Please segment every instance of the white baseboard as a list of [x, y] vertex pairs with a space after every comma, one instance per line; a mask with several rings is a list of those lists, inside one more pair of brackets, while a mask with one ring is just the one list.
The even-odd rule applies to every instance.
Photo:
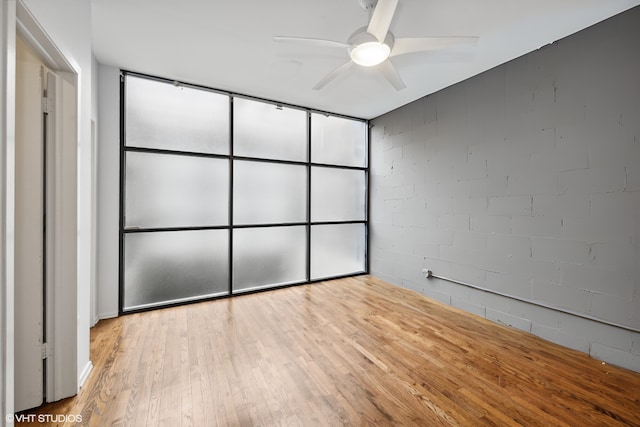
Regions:
[[86, 365], [81, 374], [78, 380], [78, 390], [82, 387], [87, 379], [93, 368], [93, 365], [91, 361], [88, 361], [87, 365]]
[[106, 312], [108, 313], [103, 313], [99, 314], [97, 319], [94, 325], [100, 320], [119, 317], [118, 316], [118, 312]]

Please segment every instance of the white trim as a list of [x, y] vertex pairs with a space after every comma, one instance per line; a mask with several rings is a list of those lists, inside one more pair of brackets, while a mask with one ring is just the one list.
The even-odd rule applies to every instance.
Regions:
[[34, 50], [47, 67], [59, 71], [63, 71], [77, 73], [65, 56], [58, 48], [23, 2], [23, 0], [17, 1], [16, 18], [16, 31]]
[[88, 361], [81, 373], [82, 374], [79, 376], [78, 385], [79, 390], [84, 384], [88, 378], [93, 369], [93, 365], [91, 361]]
[[14, 209], [15, 163], [14, 159], [15, 141], [15, 71], [16, 5], [15, 1], [0, 0], [0, 130], [0, 202], [0, 347], [0, 375], [1, 379], [0, 402], [0, 422], [4, 422], [5, 416], [14, 413], [14, 236]]
[[96, 322], [96, 323], [100, 320], [102, 320], [114, 318], [119, 317], [118, 312], [109, 312], [105, 313], [99, 314], [98, 319]]

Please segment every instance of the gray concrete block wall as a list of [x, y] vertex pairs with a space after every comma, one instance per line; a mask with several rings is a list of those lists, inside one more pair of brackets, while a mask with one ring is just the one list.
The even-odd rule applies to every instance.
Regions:
[[[640, 332], [640, 297], [640, 54], [640, 6], [586, 30], [372, 120], [371, 141], [371, 188], [370, 257], [372, 274], [445, 303], [587, 353], [605, 361], [640, 371]], [[527, 300], [536, 301], [624, 327], [618, 327], [441, 280], [423, 278], [422, 267], [439, 275]]]

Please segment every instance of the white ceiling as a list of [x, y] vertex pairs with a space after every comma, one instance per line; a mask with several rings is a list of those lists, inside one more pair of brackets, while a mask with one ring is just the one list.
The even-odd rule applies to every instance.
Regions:
[[351, 73], [334, 81], [318, 92], [311, 89], [326, 74], [348, 60], [348, 53], [341, 49], [318, 47], [305, 53], [301, 47], [273, 42], [273, 36], [292, 36], [330, 39], [345, 42], [354, 30], [367, 24], [369, 17], [356, 0], [92, 0], [93, 51], [99, 62], [125, 69], [291, 104], [362, 118], [372, 118], [555, 41], [639, 4], [639, 0], [401, 0], [390, 28], [396, 37], [480, 36], [475, 55], [456, 62], [443, 62], [434, 54], [419, 54], [424, 61], [418, 65], [402, 56], [392, 59], [407, 87], [399, 93], [374, 70], [354, 67]]

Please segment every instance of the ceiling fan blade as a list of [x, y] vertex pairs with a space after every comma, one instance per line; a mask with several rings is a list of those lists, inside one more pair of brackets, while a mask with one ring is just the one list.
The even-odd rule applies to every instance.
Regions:
[[407, 87], [406, 86], [393, 64], [388, 59], [382, 63], [378, 65], [378, 70], [379, 69], [390, 84], [398, 91], [399, 91]]
[[326, 86], [329, 83], [335, 79], [340, 75], [347, 71], [353, 66], [354, 62], [352, 61], [348, 61], [328, 74], [313, 87], [313, 90], [319, 90]]
[[384, 42], [388, 32], [398, 4], [398, 0], [378, 0], [377, 4], [375, 7], [368, 26], [367, 28], [367, 32], [375, 37], [380, 43]]
[[465, 48], [472, 49], [476, 47], [479, 37], [429, 37], [425, 38], [401, 38], [395, 39], [392, 51], [390, 57], [418, 52], [422, 52], [452, 48]]
[[349, 45], [339, 42], [330, 40], [311, 38], [294, 37], [280, 36], [275, 36], [274, 39], [275, 42], [284, 43], [288, 43], [303, 44], [307, 46], [333, 47], [342, 48], [348, 48]]

